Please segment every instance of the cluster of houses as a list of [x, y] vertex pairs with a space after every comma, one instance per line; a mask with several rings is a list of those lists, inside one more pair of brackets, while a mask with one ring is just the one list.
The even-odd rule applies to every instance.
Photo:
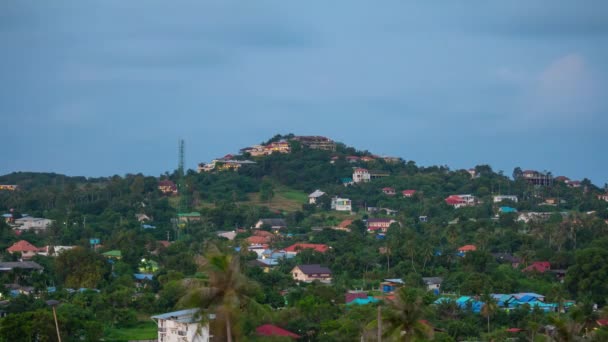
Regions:
[[[397, 157], [383, 156], [383, 157], [375, 155], [355, 156], [346, 156], [345, 159], [348, 163], [358, 163], [362, 162], [364, 163], [371, 162], [377, 160], [382, 160], [387, 163], [398, 163], [402, 161], [402, 159]], [[329, 163], [333, 164], [341, 158], [337, 156], [332, 156]]]
[[4, 184], [0, 184], [0, 192], [1, 190], [12, 191], [16, 191], [18, 189], [18, 185]]
[[[566, 311], [576, 303], [573, 301], [566, 301], [560, 305], [560, 303], [551, 303], [545, 302], [545, 296], [534, 293], [514, 293], [512, 294], [491, 294], [491, 298], [495, 301], [499, 309], [502, 309], [508, 311], [526, 305], [531, 309], [537, 308], [547, 312], [558, 312], [559, 309]], [[480, 313], [485, 303], [477, 296], [471, 296], [449, 297], [439, 297], [434, 303], [437, 305], [448, 302], [452, 302], [456, 303], [458, 307], [464, 310], [470, 310], [475, 313]]]
[[220, 171], [233, 170], [237, 170], [244, 166], [255, 164], [257, 164], [253, 161], [249, 160], [236, 160], [233, 155], [229, 154], [221, 158], [213, 159], [210, 163], [199, 163], [197, 170], [199, 173], [204, 172], [210, 172], [215, 170]]
[[21, 240], [16, 242], [6, 249], [9, 254], [20, 253], [22, 261], [28, 260], [32, 258], [37, 255], [46, 256], [56, 256], [60, 253], [64, 251], [72, 249], [75, 246], [58, 246], [60, 245], [52, 246], [50, 245], [42, 247], [37, 247], [25, 240]]

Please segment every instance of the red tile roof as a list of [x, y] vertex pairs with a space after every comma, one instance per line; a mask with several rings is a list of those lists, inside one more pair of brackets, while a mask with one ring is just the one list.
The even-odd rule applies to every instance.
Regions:
[[158, 242], [158, 244], [159, 244], [166, 248], [168, 248], [171, 244], [172, 243], [166, 240], [160, 240], [156, 242]]
[[356, 292], [354, 293], [346, 293], [345, 296], [345, 303], [347, 304], [358, 298], [365, 299], [367, 299], [368, 296], [367, 293], [363, 292]]
[[245, 240], [250, 244], [264, 244], [268, 243], [270, 239], [269, 237], [259, 236], [252, 236], [250, 237], [249, 237]]
[[608, 319], [599, 319], [596, 321], [599, 326], [608, 326]]
[[258, 335], [265, 336], [278, 336], [289, 337], [295, 339], [299, 339], [301, 336], [289, 331], [274, 325], [270, 324], [266, 324], [256, 328], [256, 332]]
[[357, 168], [353, 171], [358, 172], [366, 173], [369, 172], [367, 169], [361, 168]]
[[541, 273], [543, 273], [551, 269], [550, 263], [547, 261], [536, 261], [538, 262], [534, 262], [530, 265], [522, 270], [524, 272], [528, 272], [535, 271]]
[[345, 219], [347, 220], [343, 220], [338, 226], [340, 228], [347, 228], [352, 224], [353, 220], [351, 219]]
[[445, 202], [450, 205], [466, 203], [466, 202], [464, 199], [457, 195], [450, 195], [449, 197], [445, 199]]
[[476, 249], [477, 249], [475, 245], [465, 245], [461, 247], [457, 250], [460, 252], [476, 251]]
[[405, 196], [409, 196], [407, 197], [414, 195], [416, 192], [416, 190], [403, 190], [402, 193]]
[[515, 333], [523, 331], [523, 329], [517, 328], [508, 328], [506, 331], [508, 332]]
[[274, 237], [274, 234], [270, 232], [262, 230], [254, 230], [253, 233], [254, 236], [269, 237]]
[[36, 252], [41, 250], [27, 241], [23, 240], [20, 240], [12, 245], [6, 250], [10, 253], [19, 252]]
[[296, 243], [284, 249], [287, 252], [297, 252], [304, 249], [313, 249], [313, 250], [318, 252], [323, 253], [327, 251], [329, 247], [327, 245], [323, 244], [312, 244], [300, 243]]

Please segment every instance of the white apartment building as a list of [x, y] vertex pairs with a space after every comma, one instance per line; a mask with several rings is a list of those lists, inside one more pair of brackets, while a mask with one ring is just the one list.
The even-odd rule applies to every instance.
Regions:
[[210, 342], [210, 337], [208, 324], [199, 327], [199, 320], [197, 316], [199, 309], [188, 309], [186, 310], [176, 311], [150, 317], [157, 322], [158, 328], [158, 342]]

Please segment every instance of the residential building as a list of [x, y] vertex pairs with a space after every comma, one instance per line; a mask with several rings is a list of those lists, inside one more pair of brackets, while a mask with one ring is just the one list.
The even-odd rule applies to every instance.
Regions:
[[280, 141], [271, 143], [265, 146], [264, 150], [266, 155], [269, 155], [275, 152], [282, 153], [290, 153], [291, 149], [289, 144], [286, 140], [282, 140]]
[[356, 183], [361, 183], [368, 182], [371, 180], [371, 176], [368, 170], [363, 168], [356, 168], [353, 173], [353, 177], [352, 178], [355, 184]]
[[382, 189], [382, 191], [385, 195], [394, 196], [396, 193], [394, 188], [390, 187], [386, 187]]
[[356, 156], [347, 156], [346, 159], [347, 162], [351, 163], [355, 163], [360, 161], [360, 157]]
[[140, 214], [135, 214], [136, 219], [141, 223], [151, 221], [151, 218], [147, 215], [143, 213], [138, 213]]
[[468, 194], [464, 194], [460, 195], [451, 195], [445, 199], [445, 202], [449, 205], [454, 206], [452, 207], [457, 208], [476, 205], [476, 200], [475, 196]]
[[392, 224], [397, 222], [396, 220], [385, 218], [370, 218], [366, 220], [367, 229], [370, 233], [371, 232], [380, 230], [382, 232], [386, 232], [390, 226]]
[[508, 200], [517, 203], [518, 201], [518, 197], [514, 195], [496, 195], [494, 196], [493, 197], [493, 202], [496, 203], [503, 202], [501, 201]]
[[573, 181], [570, 180], [566, 181], [567, 186], [571, 188], [580, 188], [582, 185], [581, 181]]
[[305, 249], [310, 249], [316, 252], [323, 253], [325, 253], [330, 247], [324, 244], [315, 244], [301, 243], [297, 243], [285, 248], [284, 251], [288, 254], [286, 255], [291, 255], [295, 256], [296, 255], [301, 251]]
[[159, 188], [160, 192], [166, 195], [175, 195], [179, 192], [176, 185], [173, 181], [169, 180], [163, 180], [158, 182], [158, 190]]
[[350, 199], [341, 198], [337, 197], [333, 197], [331, 201], [331, 208], [332, 210], [341, 211], [352, 211], [352, 203]]
[[465, 171], [468, 171], [466, 172], [470, 174], [471, 178], [476, 178], [477, 174], [476, 170], [475, 168], [471, 168]]
[[265, 324], [256, 328], [256, 333], [258, 336], [273, 337], [281, 338], [300, 339], [301, 336], [289, 331], [274, 325], [270, 324]]
[[410, 198], [414, 196], [416, 192], [416, 190], [403, 190], [402, 193], [403, 197]]
[[502, 263], [509, 263], [511, 264], [513, 268], [517, 268], [521, 262], [521, 259], [509, 253], [492, 253], [492, 255], [496, 260], [497, 262]]
[[254, 226], [253, 228], [259, 229], [263, 227], [264, 226], [268, 226], [273, 230], [277, 230], [285, 228], [287, 228], [287, 225], [285, 220], [281, 218], [265, 218], [258, 220], [258, 221]]
[[187, 213], [178, 213], [178, 215], [177, 215], [180, 222], [191, 222], [200, 221], [201, 219], [201, 214], [198, 212], [191, 212]]
[[546, 261], [535, 261], [530, 265], [522, 270], [522, 272], [532, 272], [545, 273], [545, 272], [550, 270], [551, 268], [550, 262]]
[[600, 201], [601, 200], [608, 202], [608, 193], [603, 194], [597, 195], [597, 197]]
[[399, 288], [405, 285], [405, 283], [402, 279], [398, 278], [388, 278], [381, 282], [380, 284], [383, 293], [392, 293]]
[[324, 283], [330, 283], [332, 279], [332, 272], [329, 268], [322, 266], [319, 264], [309, 264], [307, 265], [298, 265], [293, 268], [291, 272], [293, 279], [300, 282], [311, 282], [317, 280]]
[[[198, 169], [197, 167], [199, 173], [204, 172], [210, 172], [216, 170], [218, 171], [237, 170], [244, 166], [256, 164], [256, 162], [249, 160], [242, 160], [224, 159], [227, 157], [223, 157], [225, 158], [215, 159], [210, 163], [206, 164], [202, 163], [198, 164]], [[233, 155], [228, 155], [231, 157]]]
[[21, 258], [24, 260], [30, 259], [36, 255], [41, 249], [37, 247], [25, 240], [20, 240], [7, 248], [7, 252], [11, 254], [16, 253], [21, 253]]
[[39, 232], [44, 231], [51, 225], [53, 221], [49, 219], [26, 216], [18, 219], [14, 219], [14, 229], [22, 231], [27, 230], [34, 230], [35, 232]]
[[378, 170], [370, 170], [369, 172], [371, 180], [390, 176], [390, 173], [386, 171]]
[[[206, 342], [210, 341], [209, 326], [208, 324], [198, 324], [201, 320], [199, 316], [201, 311], [198, 309], [186, 309], [188, 310], [183, 310], [156, 315], [151, 317], [157, 324], [158, 328], [158, 342], [181, 342], [185, 341], [192, 342]], [[211, 314], [209, 318], [214, 318]]]
[[526, 170], [522, 172], [521, 177], [529, 183], [531, 184], [544, 186], [548, 186], [553, 184], [553, 179], [552, 175], [548, 172], [540, 172], [533, 170]]
[[432, 291], [436, 293], [437, 294], [439, 293], [440, 289], [443, 279], [442, 277], [423, 277], [422, 279], [426, 286], [428, 291]]
[[325, 193], [318, 189], [313, 192], [314, 193], [309, 194], [308, 198], [309, 200], [309, 204], [316, 204], [318, 198], [324, 196], [325, 194]]
[[353, 222], [353, 220], [351, 219], [346, 219], [344, 220], [337, 225], [339, 226], [334, 227], [334, 229], [339, 230], [350, 232], [350, 228], [349, 227]]
[[0, 262], [0, 272], [9, 272], [15, 270], [13, 269], [29, 270], [41, 272], [43, 271], [43, 267], [37, 263], [32, 261], [21, 261], [17, 262]]
[[1, 184], [0, 185], [0, 190], [14, 191], [18, 189], [18, 187], [17, 185]]
[[324, 150], [329, 151], [336, 151], [336, 143], [332, 140], [326, 137], [320, 136], [295, 136], [292, 140], [298, 141], [302, 145], [312, 149]]
[[387, 163], [399, 163], [403, 160], [401, 158], [397, 157], [396, 157], [385, 156], [381, 158]]
[[458, 252], [461, 254], [464, 254], [468, 252], [475, 251], [477, 250], [477, 247], [474, 245], [465, 245], [458, 248]]
[[365, 162], [370, 162], [375, 160], [375, 158], [371, 156], [364, 156], [360, 158], [360, 161]]

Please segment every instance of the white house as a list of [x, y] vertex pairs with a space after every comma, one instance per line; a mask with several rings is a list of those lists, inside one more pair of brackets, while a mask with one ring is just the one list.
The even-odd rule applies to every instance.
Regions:
[[316, 190], [308, 196], [309, 200], [309, 204], [316, 204], [318, 198], [324, 196], [325, 194], [325, 193], [318, 189]]
[[497, 196], [493, 196], [493, 202], [496, 203], [501, 202], [504, 200], [508, 200], [512, 201], [516, 203], [518, 202], [518, 200], [517, 196], [513, 195], [495, 195]]
[[331, 208], [332, 210], [341, 211], [352, 211], [352, 204], [350, 199], [346, 199], [337, 197], [333, 197], [331, 201]]
[[442, 277], [423, 277], [422, 279], [426, 286], [428, 291], [438, 292], [440, 289], [443, 279]]
[[158, 328], [158, 342], [180, 342], [184, 341], [195, 342], [206, 342], [210, 341], [210, 337], [208, 323], [199, 327], [200, 317], [196, 317], [199, 315], [199, 309], [188, 309], [186, 310], [176, 311], [150, 317], [157, 322]]
[[367, 169], [361, 168], [356, 168], [353, 173], [353, 179], [354, 183], [369, 182], [371, 179], [371, 175]]
[[15, 229], [20, 230], [28, 230], [32, 229], [36, 231], [43, 231], [47, 229], [51, 225], [53, 221], [49, 219], [31, 217], [27, 216], [14, 220]]

